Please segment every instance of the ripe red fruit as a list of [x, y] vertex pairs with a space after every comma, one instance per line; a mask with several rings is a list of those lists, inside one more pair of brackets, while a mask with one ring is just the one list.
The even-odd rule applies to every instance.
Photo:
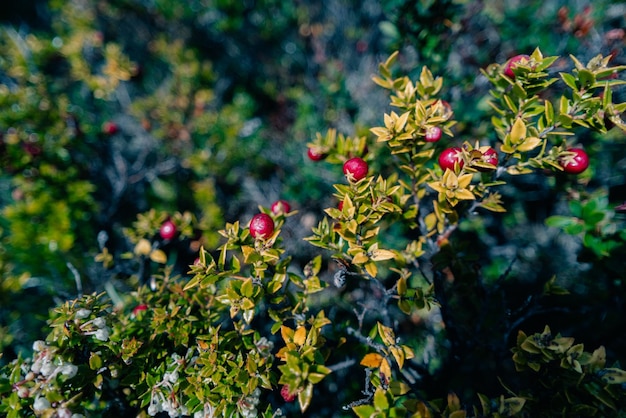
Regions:
[[425, 135], [425, 141], [428, 142], [435, 142], [439, 141], [442, 135], [442, 131], [440, 127], [436, 126], [427, 129]]
[[462, 157], [462, 149], [459, 147], [451, 147], [444, 150], [440, 155], [438, 159], [439, 166], [445, 171], [447, 169], [454, 171], [455, 167], [455, 163], [458, 163], [459, 168], [462, 168], [464, 164]]
[[343, 201], [339, 201], [337, 206], [338, 210], [342, 211], [343, 209]]
[[255, 215], [250, 222], [249, 230], [251, 235], [255, 238], [264, 239], [269, 237], [273, 234], [274, 230], [274, 223], [271, 217], [264, 213], [260, 213]]
[[307, 157], [313, 161], [318, 161], [323, 160], [326, 156], [326, 154], [317, 152], [317, 151], [312, 148], [309, 148], [307, 152]]
[[506, 63], [505, 68], [503, 72], [506, 76], [513, 79], [515, 78], [515, 74], [513, 73], [513, 69], [517, 66], [520, 61], [525, 60], [523, 61], [527, 61], [531, 58], [527, 55], [523, 54], [519, 55], [517, 55], [513, 57]]
[[139, 304], [133, 309], [132, 314], [134, 316], [136, 316], [140, 313], [138, 312], [146, 311], [148, 308], [149, 307], [145, 304]]
[[170, 220], [166, 220], [160, 227], [159, 232], [161, 237], [165, 240], [169, 240], [173, 238], [176, 234], [177, 232], [177, 228], [175, 224]]
[[284, 200], [278, 200], [271, 205], [271, 210], [273, 214], [289, 213], [291, 209], [291, 208], [288, 202]]
[[33, 142], [26, 142], [22, 145], [24, 149], [30, 156], [35, 157], [41, 154], [42, 153], [42, 149], [41, 148], [37, 143]]
[[280, 392], [282, 397], [283, 398], [285, 402], [293, 402], [296, 398], [296, 394], [294, 393], [290, 393], [290, 389], [287, 385], [283, 385]]
[[565, 156], [560, 159], [559, 163], [565, 172], [569, 174], [580, 174], [588, 168], [589, 164], [589, 158], [587, 154], [583, 149], [579, 148], [572, 148], [567, 151], [575, 154]]
[[[483, 162], [484, 162], [497, 166], [499, 161], [497, 153], [494, 149], [490, 147], [482, 153], [481, 160]], [[479, 171], [488, 171], [488, 169], [482, 168], [483, 169], [479, 168], [478, 167]]]
[[366, 177], [369, 169], [368, 164], [362, 159], [358, 157], [350, 159], [344, 163], [343, 167], [343, 171], [345, 175], [349, 177], [351, 176], [354, 181], [358, 181]]
[[102, 126], [102, 130], [104, 133], [108, 135], [112, 135], [116, 134], [119, 130], [119, 128], [117, 124], [113, 122], [109, 121], [106, 121]]

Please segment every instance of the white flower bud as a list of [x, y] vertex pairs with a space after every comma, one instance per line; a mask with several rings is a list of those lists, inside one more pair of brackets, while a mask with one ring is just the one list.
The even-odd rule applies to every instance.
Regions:
[[39, 374], [41, 370], [42, 365], [42, 361], [38, 359], [33, 363], [31, 367], [31, 371], [36, 374]]
[[47, 346], [44, 341], [40, 340], [38, 340], [33, 343], [33, 350], [37, 352], [40, 352], [46, 349]]
[[51, 406], [50, 402], [45, 398], [41, 397], [39, 397], [35, 399], [33, 406], [34, 411], [43, 411], [49, 409]]
[[61, 369], [61, 373], [69, 378], [73, 378], [76, 375], [78, 368], [77, 366], [70, 363], [67, 363], [63, 365]]
[[44, 361], [40, 371], [42, 375], [47, 377], [49, 376], [55, 371], [56, 367], [55, 365], [48, 361]]
[[[174, 371], [170, 373], [166, 373], [164, 376], [164, 379], [166, 379], [171, 383], [176, 383], [179, 377], [179, 373], [176, 371]], [[167, 379], [166, 377], [167, 375]]]
[[78, 319], [82, 319], [86, 318], [91, 314], [91, 310], [83, 308], [81, 309], [79, 309], [75, 314], [75, 318]]
[[106, 327], [106, 322], [104, 318], [100, 317], [93, 319], [93, 323], [95, 327], [101, 329]]
[[17, 393], [18, 397], [24, 399], [29, 397], [30, 395], [30, 390], [26, 387], [24, 386], [20, 386], [17, 391]]
[[106, 328], [100, 328], [102, 329], [98, 329], [95, 333], [95, 338], [101, 341], [105, 342], [108, 340], [109, 336], [109, 330]]
[[72, 416], [72, 415], [71, 411], [67, 408], [58, 408], [56, 411], [57, 417], [60, 418], [71, 418]]

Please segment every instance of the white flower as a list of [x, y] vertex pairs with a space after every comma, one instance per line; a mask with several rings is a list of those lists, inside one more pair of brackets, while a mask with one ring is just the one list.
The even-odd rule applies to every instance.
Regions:
[[40, 340], [38, 340], [33, 343], [33, 350], [37, 352], [40, 352], [46, 349], [47, 347], [47, 346], [44, 341]]
[[57, 417], [60, 418], [71, 418], [72, 416], [72, 414], [70, 410], [66, 408], [58, 408], [56, 411]]
[[179, 373], [177, 371], [173, 371], [173, 372], [164, 374], [163, 379], [168, 381], [173, 384], [174, 383], [176, 383], [179, 377]]
[[44, 361], [40, 371], [43, 376], [47, 377], [53, 374], [56, 368], [56, 366], [49, 361]]
[[95, 327], [101, 329], [106, 327], [106, 322], [104, 318], [100, 317], [93, 319], [93, 323]]
[[39, 359], [33, 363], [31, 367], [31, 371], [37, 374], [39, 374], [41, 370], [42, 365], [42, 361]]
[[67, 363], [63, 365], [61, 369], [61, 373], [69, 378], [73, 378], [76, 375], [78, 368], [77, 366], [70, 363]]
[[51, 406], [50, 402], [45, 398], [41, 397], [37, 397], [39, 398], [36, 398], [33, 405], [33, 409], [36, 411], [43, 411], [49, 409]]
[[108, 340], [109, 336], [109, 332], [108, 328], [100, 328], [102, 329], [98, 329], [95, 333], [95, 338], [101, 341], [105, 342]]
[[257, 413], [258, 412], [256, 408], [252, 407], [254, 408], [243, 410], [242, 413], [243, 417], [248, 418], [254, 418], [258, 416]]
[[160, 412], [158, 405], [155, 403], [151, 403], [147, 411], [150, 416], [154, 416], [159, 412]]
[[215, 416], [213, 407], [209, 404], [205, 404], [203, 410], [195, 412], [194, 414], [194, 418], [214, 418]]
[[91, 314], [91, 310], [83, 308], [81, 309], [79, 309], [75, 314], [75, 318], [79, 319], [83, 319], [87, 317]]

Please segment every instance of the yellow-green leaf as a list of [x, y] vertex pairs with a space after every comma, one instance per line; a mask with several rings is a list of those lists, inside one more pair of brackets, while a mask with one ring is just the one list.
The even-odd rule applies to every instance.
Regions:
[[164, 264], [167, 262], [167, 257], [164, 251], [163, 251], [159, 249], [154, 249], [150, 254], [150, 259], [153, 261], [157, 263]]
[[392, 328], [386, 326], [379, 322], [377, 322], [377, 327], [378, 333], [385, 345], [389, 346], [394, 345], [395, 345], [395, 334]]
[[148, 255], [151, 251], [151, 246], [150, 242], [146, 239], [140, 239], [138, 243], [136, 245], [134, 249], [134, 253], [137, 255]]
[[512, 144], [520, 144], [526, 137], [527, 128], [522, 118], [517, 118], [511, 129], [510, 136]]
[[397, 256], [395, 254], [393, 251], [382, 249], [377, 249], [370, 251], [370, 258], [374, 261], [379, 261], [393, 259]]
[[541, 140], [537, 137], [529, 137], [525, 139], [523, 143], [517, 146], [517, 150], [523, 152], [527, 152], [532, 150], [541, 144]]

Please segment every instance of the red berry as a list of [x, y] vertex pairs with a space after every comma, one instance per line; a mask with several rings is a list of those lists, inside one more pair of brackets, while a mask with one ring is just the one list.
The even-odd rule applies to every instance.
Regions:
[[33, 157], [35, 157], [41, 154], [42, 150], [40, 146], [37, 143], [33, 142], [25, 142], [23, 146], [25, 151], [30, 155]]
[[354, 181], [358, 181], [366, 177], [368, 172], [368, 164], [362, 159], [358, 157], [350, 159], [344, 163], [343, 167], [343, 171], [346, 176], [351, 176]]
[[[499, 160], [497, 153], [493, 148], [489, 147], [485, 152], [483, 152], [481, 158], [480, 156], [480, 161], [491, 164], [497, 167]], [[476, 168], [480, 171], [489, 171], [489, 169], [482, 167], [478, 167]]]
[[430, 127], [426, 130], [425, 137], [425, 141], [428, 142], [435, 142], [439, 141], [442, 135], [442, 131], [440, 127], [436, 126], [432, 126], [434, 127]]
[[326, 156], [326, 154], [318, 152], [312, 148], [309, 148], [307, 152], [307, 157], [313, 161], [318, 161], [323, 160]]
[[106, 121], [102, 126], [102, 130], [104, 133], [108, 135], [112, 135], [116, 134], [119, 130], [119, 128], [117, 124], [113, 122], [109, 121]]
[[249, 230], [251, 235], [255, 238], [264, 239], [269, 237], [273, 234], [274, 230], [274, 222], [270, 216], [264, 213], [260, 213], [255, 215], [250, 222]]
[[283, 385], [280, 392], [282, 397], [283, 398], [285, 402], [293, 402], [296, 398], [296, 394], [294, 393], [290, 393], [290, 389], [287, 385]]
[[562, 157], [559, 161], [559, 163], [565, 172], [569, 174], [580, 174], [588, 168], [589, 164], [589, 158], [587, 154], [583, 149], [579, 148], [572, 148], [567, 151], [574, 154]]
[[338, 207], [338, 210], [342, 211], [343, 209], [343, 201], [339, 201], [338, 204], [337, 209]]
[[165, 240], [170, 240], [176, 235], [177, 231], [176, 225], [170, 220], [166, 220], [160, 227], [160, 228], [159, 232], [161, 237]]
[[149, 307], [145, 304], [139, 304], [133, 309], [132, 314], [133, 316], [137, 316], [139, 312], [146, 311], [148, 308]]
[[452, 147], [444, 150], [440, 155], [438, 159], [438, 162], [443, 171], [444, 170], [449, 169], [453, 171], [455, 170], [455, 163], [458, 163], [459, 168], [462, 168], [464, 164], [462, 157], [462, 149], [459, 147]]
[[291, 209], [291, 208], [288, 202], [284, 200], [278, 200], [271, 205], [271, 212], [277, 215], [283, 213], [289, 213]]
[[515, 78], [515, 74], [513, 73], [513, 69], [517, 66], [520, 61], [527, 61], [531, 58], [527, 55], [523, 54], [519, 55], [517, 55], [513, 57], [506, 63], [505, 68], [503, 73], [508, 77], [513, 79]]

